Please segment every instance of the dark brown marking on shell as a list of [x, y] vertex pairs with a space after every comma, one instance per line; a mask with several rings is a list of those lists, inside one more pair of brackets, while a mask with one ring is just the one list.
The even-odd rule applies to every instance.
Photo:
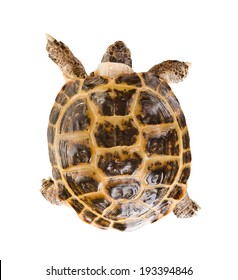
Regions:
[[159, 93], [164, 96], [167, 96], [171, 89], [169, 85], [165, 82], [161, 82], [159, 88]]
[[113, 223], [113, 228], [121, 231], [125, 231], [127, 227], [125, 223], [120, 223], [117, 222]]
[[52, 124], [56, 124], [57, 120], [58, 120], [59, 114], [61, 110], [61, 108], [57, 106], [54, 106], [51, 111], [49, 118], [50, 123]]
[[142, 78], [143, 76], [146, 85], [154, 89], [155, 90], [156, 90], [158, 86], [159, 86], [161, 82], [159, 78], [155, 74], [148, 72], [144, 72], [146, 73], [142, 73]]
[[166, 107], [166, 105], [163, 100], [151, 93], [146, 91], [142, 92], [141, 91], [140, 97], [139, 104], [141, 108], [141, 112], [140, 113], [137, 117], [140, 122], [144, 124], [153, 124], [172, 123], [173, 121], [173, 117], [170, 113]]
[[98, 164], [98, 166], [107, 176], [126, 175], [131, 175], [135, 172], [142, 161], [142, 159], [139, 155], [138, 153], [128, 154], [124, 156], [120, 155], [117, 151], [113, 153], [104, 153], [106, 154], [100, 156]]
[[141, 200], [145, 203], [150, 206], [154, 206], [159, 203], [163, 199], [166, 194], [168, 190], [168, 188], [164, 187], [160, 187], [156, 188], [150, 189], [145, 190], [141, 197]]
[[189, 151], [187, 151], [183, 153], [183, 163], [185, 164], [191, 162], [191, 158], [192, 160], [191, 156], [191, 152]]
[[133, 74], [123, 74], [117, 77], [115, 81], [117, 85], [118, 84], [122, 84], [124, 83], [128, 85], [133, 85], [139, 87], [142, 85], [140, 78], [136, 73], [131, 73]]
[[136, 142], [137, 138], [136, 137], [139, 133], [137, 128], [133, 125], [133, 120], [131, 119], [127, 119], [129, 120], [122, 120], [121, 123], [121, 128], [117, 125], [115, 125], [107, 121], [98, 125], [96, 129], [96, 131], [94, 135], [97, 143], [99, 147], [105, 147], [107, 148], [117, 146], [128, 146], [132, 145]]
[[176, 185], [170, 193], [169, 192], [168, 198], [172, 198], [176, 200], [180, 200], [185, 194], [186, 191], [184, 187], [179, 185]]
[[114, 115], [114, 103], [110, 94], [110, 91], [106, 91], [104, 92], [97, 92], [93, 93], [90, 95], [90, 99], [98, 106], [100, 114], [104, 116], [110, 116]]
[[168, 214], [169, 211], [171, 206], [173, 203], [173, 202], [168, 200], [164, 200], [160, 205], [159, 203], [157, 207], [154, 208], [158, 211], [156, 212], [158, 212], [163, 215], [164, 215]]
[[128, 199], [128, 200], [132, 199], [137, 196], [141, 188], [140, 187], [140, 182], [139, 182], [134, 179], [120, 179], [116, 180], [113, 180], [109, 181], [108, 185], [106, 186], [106, 190], [110, 197], [116, 200], [123, 199]]
[[75, 199], [71, 199], [70, 201], [69, 199], [69, 203], [74, 209], [77, 213], [78, 214], [80, 214], [84, 208], [84, 205], [79, 202], [79, 201]]
[[90, 223], [94, 221], [94, 219], [98, 216], [88, 210], [85, 210], [82, 214], [83, 219], [85, 222]]
[[55, 132], [55, 128], [53, 126], [49, 125], [47, 131], [47, 139], [50, 144], [53, 144], [54, 142]]
[[104, 116], [109, 116], [118, 115], [122, 116], [130, 114], [129, 113], [129, 111], [131, 99], [133, 95], [136, 91], [136, 90], [137, 89], [120, 91], [115, 89], [114, 91], [115, 95], [115, 97], [111, 97], [113, 96], [112, 91], [108, 90], [104, 92], [97, 92], [93, 93], [90, 95], [90, 99], [98, 106], [100, 114]]
[[177, 161], [168, 161], [164, 162], [156, 162], [152, 168], [150, 169], [152, 169], [146, 178], [147, 183], [150, 185], [164, 184], [169, 185], [173, 183], [178, 172], [179, 167]]
[[130, 202], [128, 203], [122, 203], [117, 205], [113, 208], [106, 214], [105, 213], [105, 217], [110, 219], [113, 220], [117, 220], [129, 218], [135, 218], [139, 217], [145, 213], [149, 211], [149, 208], [142, 205], [138, 203]]
[[75, 143], [70, 141], [65, 141], [61, 140], [59, 143], [59, 151], [61, 162], [62, 167], [65, 168], [70, 167], [68, 166], [73, 166], [77, 165], [81, 163], [89, 163], [91, 160], [91, 153], [90, 148], [86, 146], [79, 143]]
[[187, 130], [182, 137], [183, 148], [186, 149], [188, 149], [190, 146], [190, 140], [189, 135]]
[[81, 198], [88, 206], [88, 207], [94, 211], [95, 211], [100, 214], [102, 214], [105, 209], [110, 206], [111, 202], [107, 200], [104, 196], [104, 195], [97, 195], [92, 196], [86, 196], [82, 198]]
[[181, 109], [181, 108], [178, 100], [175, 95], [171, 92], [167, 99], [167, 100], [169, 104], [172, 108], [174, 111], [182, 110]]
[[158, 134], [151, 137], [146, 135], [146, 137], [148, 137], [146, 145], [146, 151], [148, 155], [156, 154], [161, 155], [179, 155], [178, 135], [176, 130], [172, 128], [170, 128]]
[[62, 183], [58, 183], [58, 195], [60, 199], [65, 200], [66, 200], [71, 197], [71, 195]]
[[99, 219], [95, 220], [95, 224], [99, 226], [100, 228], [105, 229], [109, 227], [110, 226], [110, 222], [109, 221], [102, 218], [97, 218]]
[[49, 147], [48, 146], [49, 158], [52, 166], [53, 166], [57, 164], [56, 161], [54, 150]]
[[100, 76], [96, 76], [94, 77], [87, 77], [84, 81], [82, 88], [82, 90], [87, 91], [88, 91], [96, 87], [97, 86], [101, 85], [106, 84], [108, 83], [108, 79], [104, 78]]
[[184, 115], [182, 111], [180, 111], [176, 118], [177, 118], [178, 123], [180, 128], [182, 129], [185, 128], [186, 124], [186, 120]]
[[77, 131], [82, 131], [86, 129], [87, 129], [90, 124], [90, 119], [88, 115], [88, 109], [87, 104], [85, 99], [78, 99], [67, 109], [62, 119], [62, 121], [60, 125], [60, 133], [65, 133]]
[[56, 102], [62, 106], [63, 106], [67, 103], [67, 99], [68, 100], [66, 95], [65, 95], [63, 90], [61, 90], [57, 96], [55, 100]]
[[127, 90], [121, 91], [115, 89], [114, 91], [116, 95], [115, 99], [114, 100], [115, 111], [115, 115], [119, 115], [121, 116], [128, 115], [129, 113], [129, 108], [130, 104], [133, 94], [135, 94], [136, 90], [136, 89], [131, 90]]
[[98, 190], [98, 186], [99, 184], [94, 178], [86, 176], [81, 176], [80, 173], [76, 172], [71, 172], [67, 173], [66, 172], [65, 178], [75, 195], [80, 195], [88, 193], [97, 192]]
[[77, 94], [79, 87], [80, 83], [77, 79], [76, 81], [71, 81], [67, 83], [62, 87], [62, 92], [63, 90], [65, 94], [70, 98], [74, 95]]
[[61, 179], [61, 175], [59, 169], [55, 167], [53, 167], [52, 170], [52, 175], [55, 181], [56, 180]]
[[189, 167], [185, 167], [182, 172], [179, 180], [180, 183], [186, 184], [187, 181], [190, 175], [190, 169]]

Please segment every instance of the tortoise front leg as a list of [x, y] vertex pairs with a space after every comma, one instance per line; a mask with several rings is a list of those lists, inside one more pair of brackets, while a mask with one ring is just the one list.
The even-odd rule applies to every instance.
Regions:
[[67, 80], [81, 78], [85, 78], [87, 75], [84, 68], [82, 64], [73, 54], [70, 50], [63, 42], [59, 41], [58, 41], [51, 36], [50, 35], [46, 35], [47, 39], [47, 44], [46, 49], [48, 52], [49, 56], [59, 67], [63, 74], [65, 79]]
[[51, 203], [56, 205], [60, 205], [62, 204], [62, 200], [59, 197], [58, 189], [54, 182], [50, 177], [48, 180], [44, 179], [42, 181], [42, 185], [41, 190], [40, 190], [44, 198], [47, 200]]
[[188, 218], [196, 215], [196, 212], [200, 209], [199, 205], [190, 198], [187, 193], [186, 193], [182, 200], [177, 204], [173, 211], [175, 215], [179, 218]]
[[175, 60], [167, 60], [152, 67], [148, 72], [154, 73], [155, 74], [166, 81], [168, 83], [174, 83], [182, 81], [187, 75], [188, 73], [189, 68], [191, 67], [191, 63], [186, 62], [182, 62]]

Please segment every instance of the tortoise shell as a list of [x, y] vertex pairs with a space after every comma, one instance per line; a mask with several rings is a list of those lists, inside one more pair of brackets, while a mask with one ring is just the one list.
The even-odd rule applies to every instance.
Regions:
[[191, 156], [189, 142], [189, 136], [184, 115], [177, 99], [165, 80], [150, 72], [140, 73], [122, 74], [112, 78], [100, 76], [81, 78], [67, 82], [57, 96], [49, 117], [48, 135], [49, 153], [54, 181], [58, 189], [60, 199], [72, 207], [83, 221], [103, 229], [114, 228], [122, 231], [136, 229], [148, 223], [152, 223], [171, 212], [186, 193], [187, 183], [190, 173]]

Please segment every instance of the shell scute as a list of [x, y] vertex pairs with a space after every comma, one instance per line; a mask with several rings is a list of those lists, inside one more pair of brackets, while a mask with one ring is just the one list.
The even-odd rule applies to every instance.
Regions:
[[143, 124], [152, 125], [166, 123], [171, 123], [174, 121], [173, 117], [170, 112], [167, 108], [166, 103], [161, 99], [150, 91], [142, 91], [140, 94], [140, 98], [139, 102], [140, 108], [139, 114], [137, 116], [138, 120]]
[[54, 143], [55, 131], [55, 127], [54, 127], [50, 125], [49, 124], [47, 131], [47, 137], [48, 143], [52, 144]]
[[182, 198], [183, 197], [184, 197], [186, 190], [187, 189], [183, 186], [178, 184], [178, 185], [175, 186], [170, 193], [169, 192], [168, 198], [172, 198], [178, 200]]
[[178, 156], [180, 151], [179, 146], [179, 139], [178, 134], [176, 129], [171, 126], [167, 128], [162, 130], [156, 129], [152, 130], [148, 130], [144, 132], [146, 151], [147, 155], [174, 155]]
[[61, 90], [59, 94], [57, 96], [55, 100], [56, 102], [62, 106], [63, 106], [67, 103], [68, 99], [63, 90]]
[[86, 204], [89, 209], [91, 209], [99, 214], [102, 214], [105, 209], [109, 207], [111, 203], [105, 196], [105, 195], [99, 192], [96, 193], [91, 195], [89, 195], [85, 196], [79, 199], [82, 201]]
[[179, 167], [178, 161], [176, 160], [170, 160], [168, 161], [157, 161], [153, 163], [147, 167], [148, 171], [148, 173], [146, 177], [146, 182], [151, 186], [160, 184], [169, 185], [173, 184], [174, 181], [178, 173]]
[[95, 223], [99, 228], [104, 229], [108, 228], [110, 226], [110, 222], [108, 220], [101, 218], [99, 218], [95, 220]]
[[53, 107], [50, 114], [49, 121], [50, 123], [54, 125], [58, 120], [59, 115], [61, 110], [61, 107], [57, 106], [53, 106]]
[[136, 152], [132, 152], [132, 153], [120, 151], [121, 152], [106, 152], [105, 154], [101, 154], [98, 161], [98, 167], [103, 171], [105, 175], [109, 176], [126, 175], [130, 175], [134, 174], [137, 170], [139, 166], [142, 161], [142, 157]]
[[59, 141], [59, 152], [62, 168], [66, 168], [68, 167], [77, 165], [81, 163], [89, 163], [91, 160], [91, 151], [89, 147], [89, 144], [85, 143], [81, 143], [78, 141], [76, 142], [64, 140]]
[[141, 201], [145, 203], [151, 207], [157, 205], [165, 196], [168, 191], [168, 188], [166, 187], [155, 187], [157, 188], [146, 189], [141, 197]]
[[98, 106], [99, 114], [101, 114], [103, 116], [113, 116], [114, 112], [114, 106], [111, 91], [110, 89], [108, 90], [98, 92], [94, 92], [90, 94], [90, 99]]
[[57, 163], [54, 149], [49, 145], [48, 148], [48, 152], [51, 165], [53, 166], [57, 165]]
[[89, 127], [90, 123], [90, 118], [88, 114], [88, 108], [86, 100], [82, 98], [77, 100], [68, 108], [67, 109], [63, 116], [60, 126], [60, 133], [66, 133], [70, 132], [86, 130]]
[[69, 186], [72, 190], [76, 196], [78, 196], [98, 191], [99, 182], [94, 178], [93, 177], [83, 176], [78, 172], [68, 172], [65, 174], [65, 178]]
[[106, 214], [105, 217], [111, 220], [117, 220], [129, 218], [137, 218], [144, 214], [150, 210], [150, 208], [146, 206], [139, 203], [134, 202], [131, 202], [127, 203], [120, 203]]
[[139, 133], [138, 129], [136, 127], [132, 118], [127, 118], [129, 119], [124, 118], [117, 123], [114, 121], [115, 122], [104, 121], [100, 123], [98, 123], [95, 131], [94, 136], [99, 147], [106, 147], [106, 148], [118, 146], [130, 146], [134, 144], [137, 140], [137, 136]]
[[108, 83], [108, 79], [107, 79], [104, 77], [98, 76], [94, 76], [96, 77], [87, 77], [84, 81], [82, 88], [83, 91], [87, 91], [91, 90], [96, 87], [102, 85], [104, 85]]
[[161, 82], [159, 86], [159, 89], [158, 90], [161, 95], [165, 97], [167, 97], [170, 92], [171, 92], [171, 88], [167, 83], [163, 82]]
[[115, 115], [122, 116], [128, 115], [130, 111], [130, 104], [133, 96], [136, 92], [136, 89], [124, 90], [119, 90], [115, 89], [114, 92], [116, 96], [114, 100]]
[[100, 115], [103, 116], [114, 116], [112, 115], [123, 116], [128, 115], [130, 112], [130, 106], [133, 96], [136, 92], [136, 89], [125, 90], [127, 89], [122, 90], [114, 89], [113, 92], [110, 88], [106, 90], [98, 92], [93, 92], [90, 94], [90, 98], [94, 103], [97, 107]]
[[188, 179], [190, 175], [190, 167], [185, 167], [182, 171], [181, 175], [179, 179], [179, 183], [181, 183], [186, 184]]
[[142, 76], [144, 80], [146, 85], [155, 90], [156, 90], [161, 83], [161, 79], [160, 81], [159, 77], [152, 73], [148, 72], [144, 72], [143, 74], [142, 72]]
[[140, 191], [141, 190], [141, 186], [140, 182], [134, 179], [118, 179], [114, 180], [110, 180], [106, 187], [106, 193], [114, 200], [119, 200], [123, 199], [130, 200], [136, 197]]
[[66, 189], [64, 184], [59, 182], [58, 185], [59, 198], [63, 200], [66, 200], [70, 198], [71, 196], [71, 195], [67, 189]]
[[82, 215], [83, 220], [87, 223], [89, 223], [89, 224], [93, 222], [96, 217], [97, 219], [97, 215], [88, 210], [85, 210]]
[[76, 199], [72, 199], [68, 201], [70, 202], [69, 203], [77, 213], [78, 214], [79, 214], [83, 211], [84, 207], [85, 206]]
[[70, 98], [76, 94], [77, 94], [80, 86], [80, 81], [78, 80], [74, 81], [70, 81], [65, 84], [62, 88], [62, 90], [65, 94], [67, 96]]
[[126, 74], [120, 75], [115, 79], [115, 83], [118, 84], [120, 84], [133, 85], [137, 87], [141, 87], [142, 85], [142, 83], [140, 77], [136, 74], [138, 73], [133, 73], [131, 74]]
[[162, 203], [157, 205], [157, 207], [155, 207], [155, 209], [158, 213], [159, 215], [163, 215], [163, 216], [168, 214], [172, 209], [171, 208], [173, 207], [171, 207], [173, 204], [174, 203], [170, 200], [164, 200]]

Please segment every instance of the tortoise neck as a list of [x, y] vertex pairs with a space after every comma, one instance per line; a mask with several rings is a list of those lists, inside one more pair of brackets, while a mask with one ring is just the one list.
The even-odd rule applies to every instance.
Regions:
[[134, 72], [132, 68], [129, 66], [125, 64], [121, 63], [108, 62], [104, 62], [100, 64], [99, 64], [98, 68], [94, 71], [94, 74], [97, 76], [104, 76], [108, 77], [113, 78], [120, 74], [129, 74]]

